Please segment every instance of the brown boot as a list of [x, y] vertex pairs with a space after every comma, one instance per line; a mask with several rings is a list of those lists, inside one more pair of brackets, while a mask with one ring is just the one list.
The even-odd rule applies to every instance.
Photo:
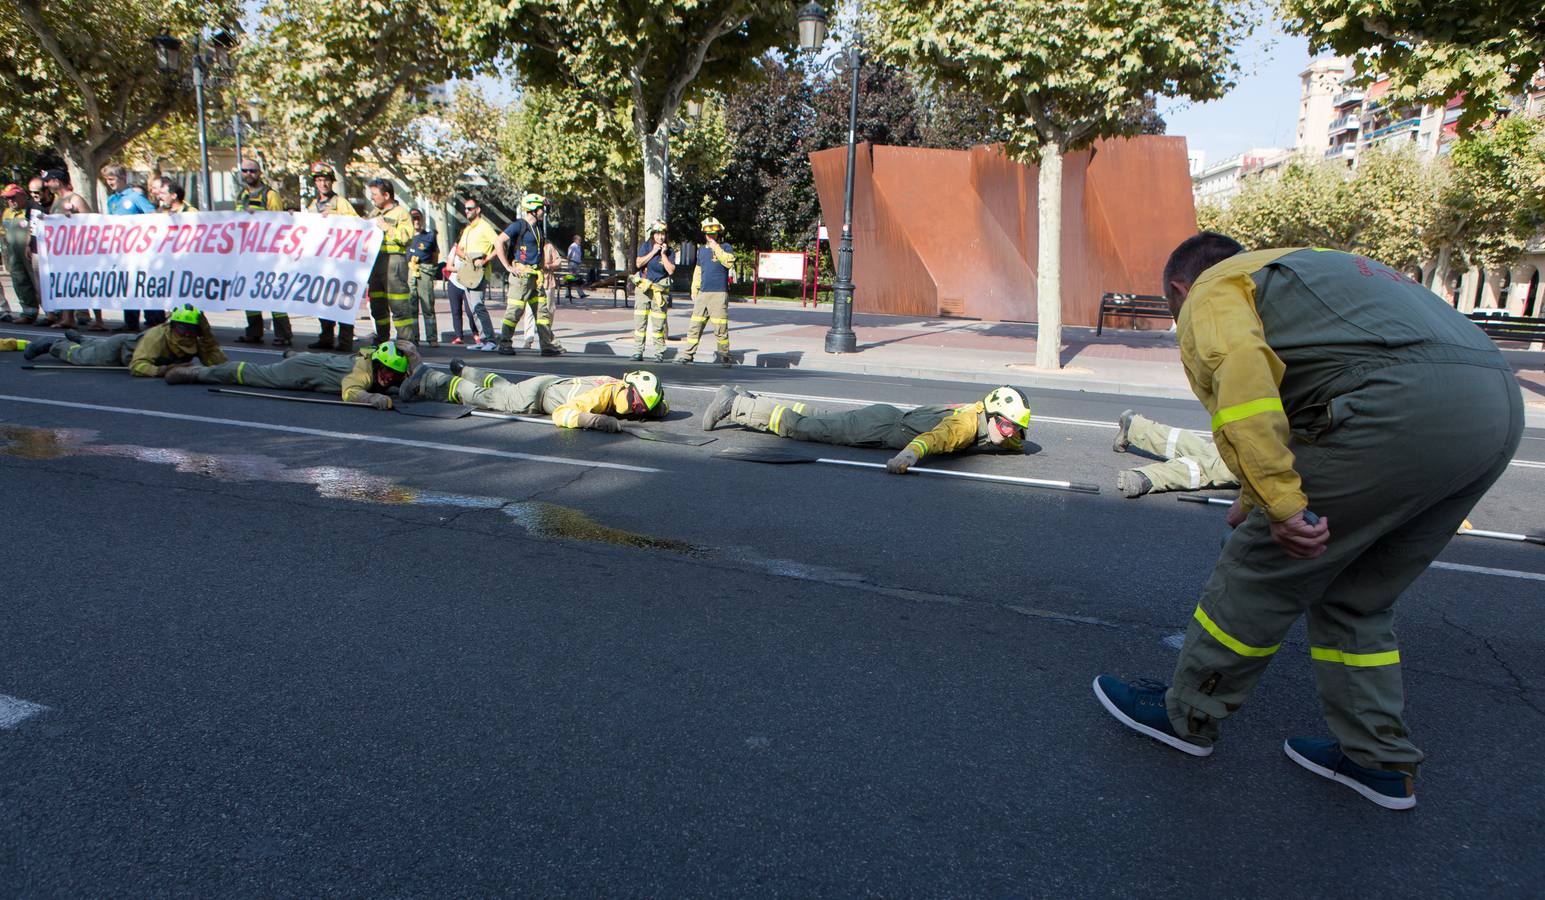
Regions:
[[188, 365], [175, 367], [167, 370], [163, 377], [166, 383], [174, 385], [198, 383], [199, 375], [204, 367]]

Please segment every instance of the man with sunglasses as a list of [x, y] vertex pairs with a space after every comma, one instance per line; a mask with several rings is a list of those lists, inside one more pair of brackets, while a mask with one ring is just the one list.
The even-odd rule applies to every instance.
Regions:
[[[282, 196], [266, 184], [263, 178], [260, 164], [256, 160], [242, 159], [239, 167], [243, 188], [236, 195], [234, 208], [238, 211], [284, 211], [284, 205]], [[264, 330], [263, 316], [261, 312], [248, 310], [245, 314], [247, 325], [244, 333], [235, 339], [238, 343], [251, 344], [262, 344]], [[275, 311], [271, 313], [274, 337], [272, 344], [279, 347], [291, 346], [293, 339], [292, 327], [287, 313]]]
[[190, 366], [195, 358], [210, 366], [226, 363], [228, 359], [219, 345], [205, 316], [193, 305], [185, 304], [170, 311], [167, 322], [150, 327], [141, 334], [127, 333], [104, 338], [83, 338], [73, 330], [58, 338], [46, 338], [32, 341], [23, 354], [29, 361], [46, 352], [61, 362], [77, 366], [126, 366], [137, 377], [165, 377], [169, 372]]
[[848, 411], [813, 409], [804, 404], [762, 397], [733, 385], [720, 388], [703, 416], [703, 430], [708, 431], [727, 418], [744, 427], [792, 439], [855, 447], [885, 447], [899, 451], [887, 464], [888, 471], [900, 475], [926, 455], [959, 452], [976, 448], [1021, 454], [1032, 411], [1026, 392], [1013, 386], [1000, 386], [975, 403], [947, 406], [923, 406], [905, 410], [886, 404], [876, 404]]
[[648, 371], [627, 372], [619, 379], [608, 376], [582, 376], [578, 377], [540, 376], [513, 382], [495, 372], [468, 367], [459, 359], [451, 361], [450, 374], [425, 367], [416, 371], [401, 386], [402, 401], [425, 400], [445, 402], [514, 415], [549, 414], [557, 426], [615, 432], [620, 431], [620, 419], [660, 419], [670, 412], [661, 383]]
[[487, 287], [487, 265], [494, 256], [500, 232], [483, 217], [479, 202], [470, 196], [463, 199], [463, 213], [468, 222], [446, 257], [447, 291], [450, 302], [454, 333], [453, 344], [462, 344], [462, 305], [464, 301], [474, 338], [469, 348], [488, 352], [494, 349], [491, 319], [484, 301]]

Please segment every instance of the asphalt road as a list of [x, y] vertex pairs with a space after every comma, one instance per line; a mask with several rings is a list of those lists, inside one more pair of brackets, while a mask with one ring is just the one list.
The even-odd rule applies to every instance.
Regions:
[[[1099, 482], [1099, 496], [817, 465], [769, 466], [714, 458], [726, 447], [804, 447], [724, 426], [708, 446], [688, 447], [485, 419], [429, 420], [367, 410], [241, 399], [116, 374], [23, 373], [18, 353], [0, 357], [0, 430], [8, 560], [0, 622], [0, 754], [0, 895], [701, 896], [1537, 896], [1545, 869], [1545, 789], [1537, 753], [1545, 715], [1545, 548], [1458, 537], [1440, 561], [1464, 567], [1429, 570], [1402, 600], [1399, 617], [1411, 727], [1428, 756], [1414, 813], [1391, 814], [1290, 764], [1279, 748], [1286, 735], [1323, 733], [1300, 625], [1211, 759], [1187, 758], [1119, 727], [1089, 693], [1094, 674], [1164, 677], [1224, 530], [1222, 511], [1161, 496], [1121, 500], [1110, 423], [1127, 405], [1182, 426], [1206, 425], [1197, 404], [1036, 391], [1035, 453], [1024, 458], [968, 457], [935, 463], [956, 470]], [[676, 431], [698, 435], [698, 414], [726, 375], [748, 388], [808, 397], [917, 403], [976, 400], [981, 387], [761, 370], [664, 367]], [[1545, 468], [1514, 466], [1471, 517], [1481, 529], [1544, 532]], [[480, 358], [516, 370], [620, 374], [623, 361]], [[1531, 430], [1518, 459], [1545, 462], [1545, 435]], [[827, 455], [883, 462], [885, 452], [831, 448]]]

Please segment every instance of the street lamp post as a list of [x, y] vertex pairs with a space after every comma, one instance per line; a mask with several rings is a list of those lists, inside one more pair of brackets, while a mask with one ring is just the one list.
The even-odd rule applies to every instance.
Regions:
[[[231, 32], [220, 30], [212, 34], [206, 48], [202, 33], [195, 35], [192, 54], [189, 59], [195, 96], [201, 166], [200, 199], [205, 208], [213, 208], [209, 162], [204, 89], [212, 68], [221, 73], [227, 68], [227, 51], [235, 45], [236, 38]], [[151, 38], [157, 57], [158, 67], [162, 74], [180, 77], [182, 72], [182, 42], [173, 36], [164, 33]], [[240, 126], [238, 120], [236, 141], [240, 142]]]
[[[842, 228], [836, 261], [836, 276], [833, 285], [833, 321], [825, 339], [825, 350], [829, 353], [851, 353], [857, 350], [856, 335], [852, 329], [852, 214], [856, 157], [856, 136], [859, 83], [860, 52], [857, 46], [847, 46], [842, 49], [837, 60], [836, 71], [850, 75], [850, 95]], [[818, 3], [810, 2], [799, 11], [798, 18], [799, 47], [803, 51], [812, 52], [823, 46], [827, 33], [827, 13]]]

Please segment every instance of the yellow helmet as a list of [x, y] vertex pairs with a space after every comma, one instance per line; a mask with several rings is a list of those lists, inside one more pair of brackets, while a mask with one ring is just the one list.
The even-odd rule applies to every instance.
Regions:
[[539, 194], [535, 193], [528, 193], [523, 198], [521, 204], [522, 209], [526, 211], [535, 211], [544, 208], [546, 204], [546, 198]]
[[1031, 410], [1028, 396], [1021, 389], [1010, 386], [1000, 386], [988, 394], [984, 401], [984, 410], [988, 415], [1001, 417], [1027, 431], [1031, 418]]
[[702, 231], [706, 234], [715, 234], [722, 233], [723, 229], [723, 225], [715, 218], [710, 216], [702, 220], [701, 225]]
[[637, 392], [648, 410], [654, 410], [663, 399], [663, 387], [656, 376], [648, 371], [640, 370], [623, 374], [622, 380]]

